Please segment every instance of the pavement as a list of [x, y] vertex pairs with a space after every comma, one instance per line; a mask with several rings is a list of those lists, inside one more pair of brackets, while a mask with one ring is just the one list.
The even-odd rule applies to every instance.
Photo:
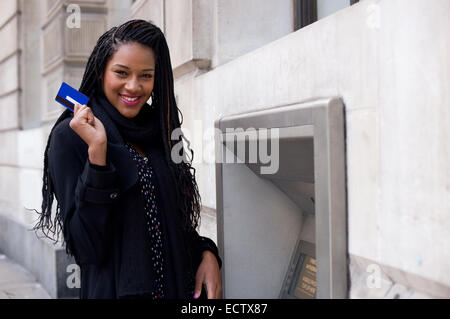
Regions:
[[51, 299], [50, 295], [47, 292], [31, 273], [27, 271], [24, 267], [16, 263], [3, 254], [0, 254], [0, 299]]

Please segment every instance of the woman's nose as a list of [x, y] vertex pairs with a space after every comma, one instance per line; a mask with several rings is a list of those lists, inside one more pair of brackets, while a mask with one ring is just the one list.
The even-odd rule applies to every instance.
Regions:
[[126, 89], [131, 93], [139, 91], [141, 89], [140, 85], [141, 86], [137, 78], [135, 77], [133, 77], [126, 83], [125, 88]]

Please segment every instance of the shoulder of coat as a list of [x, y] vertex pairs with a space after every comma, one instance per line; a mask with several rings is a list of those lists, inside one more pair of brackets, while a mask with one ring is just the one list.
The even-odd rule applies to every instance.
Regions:
[[81, 151], [85, 149], [87, 150], [87, 144], [82, 140], [80, 136], [73, 131], [69, 124], [72, 118], [73, 117], [69, 117], [60, 122], [53, 130], [52, 137], [52, 141], [50, 147], [54, 146], [56, 147], [60, 147], [65, 149], [69, 149], [74, 148]]

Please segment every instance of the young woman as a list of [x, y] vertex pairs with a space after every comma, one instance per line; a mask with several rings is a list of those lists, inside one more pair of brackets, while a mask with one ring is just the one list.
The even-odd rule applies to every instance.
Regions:
[[[221, 298], [220, 258], [214, 241], [198, 235], [197, 230], [201, 206], [194, 170], [189, 161], [172, 161], [171, 150], [176, 143], [181, 143], [183, 139], [171, 140], [171, 132], [181, 126], [174, 94], [173, 76], [168, 47], [164, 35], [158, 27], [144, 20], [133, 20], [111, 29], [100, 37], [88, 61], [79, 91], [90, 98], [88, 105], [76, 105], [73, 113], [67, 110], [59, 117], [50, 134], [45, 152], [42, 213], [35, 227], [49, 237], [58, 237], [62, 229], [67, 252], [74, 257], [81, 270], [81, 298], [197, 298], [201, 295], [210, 298]], [[58, 203], [53, 221], [51, 211], [54, 195]]]

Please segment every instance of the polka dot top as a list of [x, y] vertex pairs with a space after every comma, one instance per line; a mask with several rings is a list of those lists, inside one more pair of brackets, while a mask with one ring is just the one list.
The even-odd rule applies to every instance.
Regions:
[[164, 282], [164, 268], [163, 247], [160, 218], [157, 205], [157, 201], [155, 191], [156, 180], [148, 157], [143, 157], [132, 144], [127, 143], [125, 144], [137, 166], [138, 170], [140, 189], [144, 199], [144, 207], [146, 216], [146, 220], [149, 239], [149, 248], [151, 257], [153, 289], [151, 295], [152, 299], [160, 299], [165, 298], [163, 280]]

